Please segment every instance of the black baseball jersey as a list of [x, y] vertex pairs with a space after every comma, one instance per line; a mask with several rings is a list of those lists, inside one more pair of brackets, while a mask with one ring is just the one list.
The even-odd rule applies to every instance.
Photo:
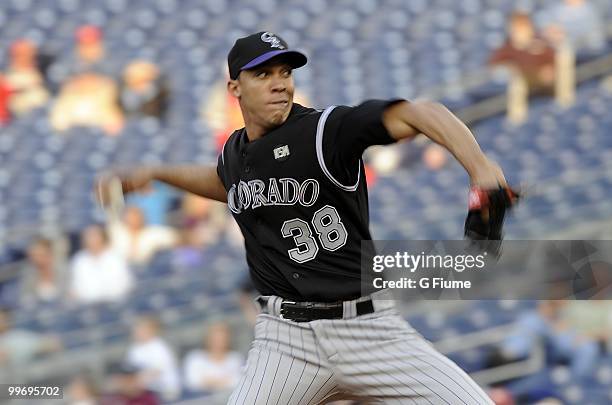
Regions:
[[370, 100], [356, 107], [340, 106], [328, 108], [322, 111], [294, 104], [286, 122], [255, 141], [249, 141], [244, 128], [234, 132], [226, 142], [219, 157], [217, 171], [227, 191], [228, 206], [244, 235], [247, 261], [255, 287], [264, 295], [275, 295], [298, 301], [315, 301], [324, 302], [353, 299], [363, 295], [361, 276], [361, 240], [370, 240], [368, 200], [362, 155], [367, 146], [394, 143], [382, 123], [382, 115], [385, 108], [396, 101]]

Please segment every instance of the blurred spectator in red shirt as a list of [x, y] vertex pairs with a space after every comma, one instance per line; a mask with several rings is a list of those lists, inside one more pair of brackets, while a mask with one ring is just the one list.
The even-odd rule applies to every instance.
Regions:
[[66, 285], [66, 272], [60, 259], [56, 257], [54, 250], [53, 244], [49, 239], [40, 238], [33, 241], [28, 248], [27, 263], [23, 270], [20, 293], [22, 304], [37, 303], [51, 303], [56, 302], [64, 297]]
[[547, 42], [537, 36], [531, 18], [527, 13], [516, 12], [511, 15], [509, 26], [509, 36], [504, 45], [493, 52], [489, 59], [489, 65], [503, 65], [519, 72], [525, 79], [529, 88], [533, 92], [552, 90], [555, 76], [555, 51]]
[[80, 126], [102, 128], [108, 135], [117, 135], [123, 127], [123, 116], [118, 101], [118, 87], [108, 72], [110, 69], [108, 65], [110, 58], [105, 58], [103, 38], [101, 30], [93, 26], [83, 26], [76, 31], [76, 60], [71, 62], [70, 67], [67, 72], [56, 74], [56, 78], [65, 76], [62, 82], [58, 97], [52, 109], [50, 118], [53, 128], [58, 131], [64, 131], [75, 126]]
[[120, 94], [120, 101], [124, 114], [129, 117], [150, 116], [163, 120], [167, 111], [168, 105], [169, 90], [165, 82], [161, 77], [159, 69], [154, 63], [142, 60], [137, 60], [128, 64], [123, 73], [123, 82]]
[[567, 41], [577, 52], [586, 51], [600, 51], [605, 47], [606, 39], [605, 27], [600, 13], [594, 5], [588, 1], [584, 0], [560, 0], [558, 4], [546, 8], [539, 13], [537, 17], [540, 26], [543, 27], [546, 38], [556, 45], [560, 45], [563, 41]]
[[89, 70], [94, 70], [96, 63], [100, 62], [105, 55], [105, 52], [103, 38], [103, 34], [100, 28], [92, 25], [85, 25], [78, 28], [75, 34], [76, 40], [77, 41], [76, 52], [80, 62], [83, 64], [82, 68]]
[[24, 39], [15, 41], [11, 46], [10, 51], [10, 60], [8, 69], [6, 73], [6, 80], [14, 93], [10, 100], [9, 106], [12, 114], [17, 116], [25, 114], [32, 110], [45, 105], [49, 98], [49, 94], [45, 86], [44, 79], [38, 68], [37, 57], [37, 48], [35, 44], [27, 40]]
[[112, 373], [111, 380], [111, 393], [104, 396], [100, 402], [101, 405], [158, 405], [160, 402], [156, 394], [145, 387], [142, 382], [139, 376], [140, 368], [129, 363], [123, 363]]
[[135, 206], [128, 206], [125, 210], [122, 221], [113, 223], [108, 227], [113, 248], [127, 260], [130, 264], [143, 266], [147, 264], [158, 251], [174, 247], [178, 241], [178, 236], [175, 230], [169, 226], [159, 225], [151, 225], [147, 224], [143, 213], [141, 209]]
[[11, 89], [9, 85], [4, 76], [0, 72], [0, 126], [3, 126], [9, 123], [11, 116], [9, 108], [9, 104], [12, 93]]

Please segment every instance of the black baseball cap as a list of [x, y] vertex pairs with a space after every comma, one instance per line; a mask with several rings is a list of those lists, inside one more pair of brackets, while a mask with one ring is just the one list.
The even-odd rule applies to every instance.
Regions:
[[307, 64], [307, 59], [305, 55], [298, 51], [289, 49], [288, 44], [279, 36], [271, 32], [262, 31], [237, 40], [228, 55], [228, 63], [230, 78], [233, 80], [237, 79], [239, 73], [243, 70], [251, 69], [259, 65], [264, 63], [277, 56], [282, 55], [293, 68], [298, 68]]

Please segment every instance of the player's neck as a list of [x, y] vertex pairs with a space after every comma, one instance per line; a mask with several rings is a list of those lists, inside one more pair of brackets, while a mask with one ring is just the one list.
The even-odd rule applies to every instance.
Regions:
[[249, 142], [252, 142], [264, 136], [266, 132], [270, 131], [269, 130], [261, 126], [257, 125], [253, 123], [245, 123], [245, 128], [247, 136], [249, 140]]
[[246, 134], [250, 143], [261, 138], [271, 131], [273, 131], [279, 127], [285, 122], [288, 117], [284, 118], [283, 122], [275, 125], [265, 121], [255, 114], [252, 115], [241, 106], [243, 118], [244, 119]]
[[249, 120], [245, 120], [245, 128], [247, 137], [250, 142], [260, 139], [268, 133], [274, 130], [281, 125], [271, 126], [267, 126], [261, 125]]
[[256, 116], [251, 115], [250, 111], [240, 104], [241, 113], [244, 121], [246, 134], [249, 141], [250, 142], [254, 141], [264, 136], [268, 129], [261, 125], [257, 121]]

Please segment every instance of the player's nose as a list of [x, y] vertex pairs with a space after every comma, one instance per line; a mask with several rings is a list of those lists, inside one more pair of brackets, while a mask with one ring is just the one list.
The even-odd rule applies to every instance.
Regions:
[[278, 77], [274, 77], [271, 82], [271, 90], [274, 92], [282, 92], [287, 90], [287, 86], [286, 81], [284, 78]]

